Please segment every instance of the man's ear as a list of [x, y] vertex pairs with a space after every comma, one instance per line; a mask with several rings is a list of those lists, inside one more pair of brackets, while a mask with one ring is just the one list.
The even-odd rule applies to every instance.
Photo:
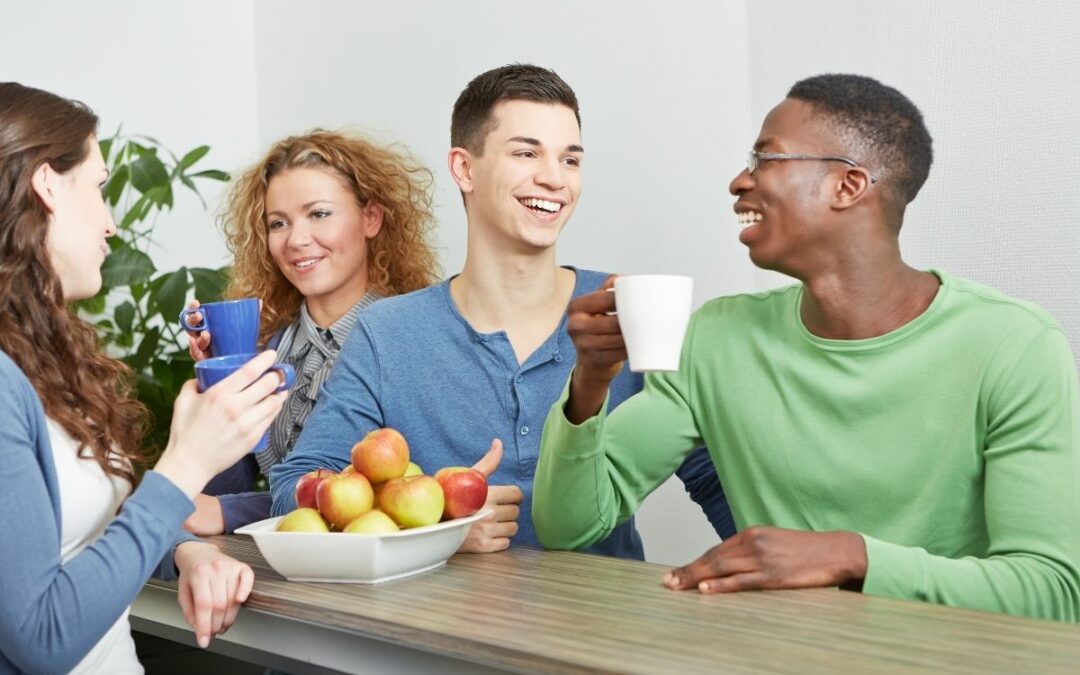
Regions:
[[448, 164], [451, 176], [463, 194], [471, 193], [473, 191], [472, 158], [468, 150], [463, 148], [455, 147], [450, 150], [448, 157]]
[[873, 182], [869, 171], [862, 167], [850, 167], [844, 173], [843, 177], [836, 185], [833, 207], [839, 209], [847, 209], [864, 199], [867, 195]]
[[47, 162], [41, 164], [33, 173], [31, 177], [31, 186], [38, 198], [51, 214], [56, 211], [56, 187], [60, 176]]

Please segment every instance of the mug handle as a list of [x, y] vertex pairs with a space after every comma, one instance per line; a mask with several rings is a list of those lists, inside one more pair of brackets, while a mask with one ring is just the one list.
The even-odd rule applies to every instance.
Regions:
[[293, 367], [286, 363], [278, 363], [270, 367], [267, 372], [272, 370], [280, 373], [284, 379], [284, 381], [273, 393], [278, 393], [288, 390], [293, 384], [295, 380], [295, 371]]
[[203, 313], [203, 320], [201, 324], [197, 325], [191, 325], [187, 319], [190, 315], [201, 311], [201, 308], [188, 308], [181, 311], [179, 315], [179, 322], [184, 329], [189, 332], [198, 333], [207, 329], [205, 313]]

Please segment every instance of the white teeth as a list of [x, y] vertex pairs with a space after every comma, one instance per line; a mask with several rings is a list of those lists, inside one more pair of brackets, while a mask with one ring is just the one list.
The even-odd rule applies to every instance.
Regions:
[[319, 259], [312, 259], [310, 260], [306, 260], [301, 262], [295, 263], [295, 267], [299, 269], [304, 269], [310, 267], [314, 265], [320, 261]]
[[562, 206], [560, 203], [552, 201], [538, 199], [536, 198], [527, 198], [519, 200], [524, 206], [540, 209], [550, 213], [558, 212]]
[[737, 214], [738, 220], [741, 225], [747, 226], [760, 221], [764, 218], [760, 212], [746, 211]]

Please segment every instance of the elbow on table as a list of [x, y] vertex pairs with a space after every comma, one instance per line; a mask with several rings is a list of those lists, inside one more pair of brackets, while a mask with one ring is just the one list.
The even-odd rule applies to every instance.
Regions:
[[535, 502], [532, 511], [533, 523], [539, 543], [546, 549], [559, 550], [574, 550], [586, 547], [603, 539], [607, 534], [597, 522], [595, 527], [579, 527], [561, 517], [556, 513], [543, 513], [544, 509], [538, 509]]

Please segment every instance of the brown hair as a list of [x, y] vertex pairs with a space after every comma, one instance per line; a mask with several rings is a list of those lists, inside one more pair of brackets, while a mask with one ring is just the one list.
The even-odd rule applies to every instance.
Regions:
[[436, 258], [429, 241], [434, 223], [431, 192], [432, 173], [399, 146], [384, 147], [358, 135], [317, 129], [302, 135], [287, 138], [275, 144], [260, 161], [240, 175], [231, 186], [221, 224], [235, 258], [233, 274], [226, 295], [231, 298], [258, 297], [263, 300], [260, 341], [264, 342], [274, 333], [297, 319], [302, 296], [280, 271], [269, 253], [265, 205], [267, 187], [272, 177], [286, 170], [299, 167], [326, 168], [345, 181], [362, 207], [373, 201], [383, 210], [383, 222], [380, 232], [368, 242], [369, 286], [384, 295], [395, 295], [421, 289], [434, 283], [439, 276]]
[[451, 147], [465, 148], [474, 155], [481, 156], [484, 150], [484, 142], [487, 136], [494, 128], [493, 109], [500, 102], [506, 100], [519, 100], [564, 105], [573, 111], [580, 128], [581, 120], [577, 98], [571, 87], [554, 71], [534, 65], [524, 64], [511, 64], [480, 74], [468, 83], [454, 104], [451, 123]]
[[131, 467], [144, 462], [140, 447], [146, 421], [145, 408], [130, 397], [133, 377], [129, 368], [100, 351], [94, 327], [77, 317], [65, 304], [61, 282], [51, 263], [46, 243], [50, 214], [31, 186], [31, 175], [44, 164], [63, 174], [85, 161], [97, 127], [97, 117], [86, 105], [40, 90], [9, 82], [0, 84], [0, 348], [19, 366], [38, 394], [47, 415], [61, 425], [80, 446], [80, 457], [93, 457], [107, 473], [137, 482]]

